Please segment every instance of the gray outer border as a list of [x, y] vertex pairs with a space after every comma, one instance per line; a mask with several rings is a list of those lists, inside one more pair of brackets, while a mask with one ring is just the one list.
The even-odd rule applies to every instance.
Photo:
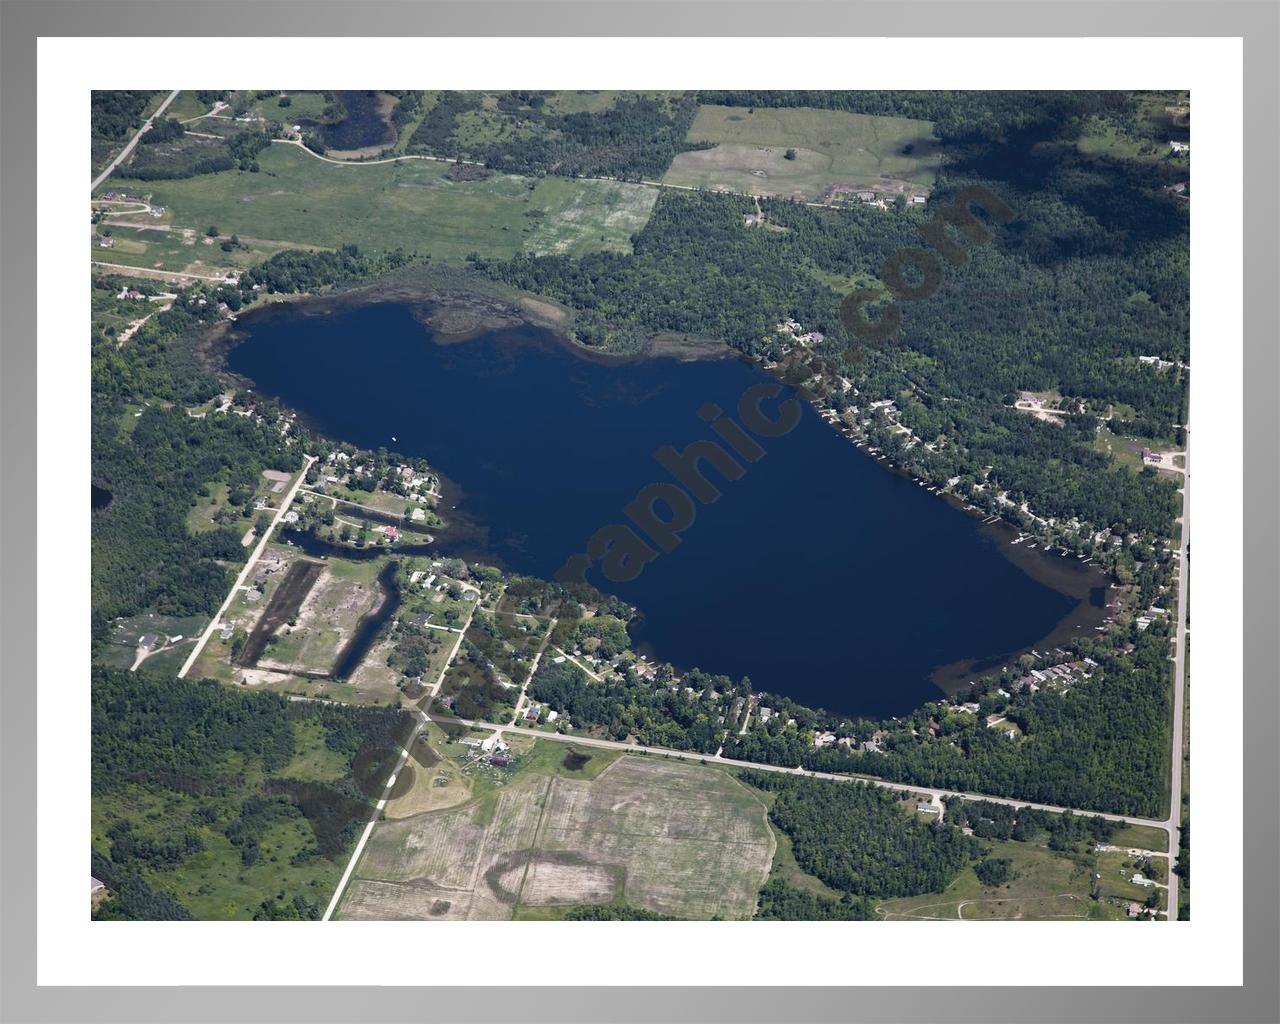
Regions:
[[5, 310], [0, 356], [0, 439], [5, 483], [35, 481], [35, 122], [36, 38], [44, 36], [200, 36], [215, 26], [218, 35], [410, 36], [489, 35], [720, 35], [1057, 36], [1229, 36], [1245, 38], [1245, 184], [1250, 203], [1245, 227], [1245, 543], [1245, 828], [1244, 979], [1243, 988], [920, 988], [907, 996], [896, 988], [583, 988], [515, 989], [485, 996], [475, 988], [35, 988], [35, 797], [32, 776], [35, 711], [35, 618], [34, 489], [13, 486], [0, 506], [4, 593], [0, 605], [5, 661], [0, 780], [4, 809], [0, 1014], [5, 1021], [343, 1021], [375, 1016], [380, 1020], [559, 1021], [731, 1020], [1176, 1021], [1277, 1021], [1280, 1017], [1278, 984], [1278, 788], [1276, 671], [1278, 470], [1276, 281], [1280, 278], [1277, 190], [1280, 8], [1272, 1], [1063, 3], [815, 2], [726, 4], [693, 0], [662, 4], [546, 2], [219, 2], [151, 4], [136, 0], [42, 3], [0, 0], [0, 154], [3, 158], [0, 278]]

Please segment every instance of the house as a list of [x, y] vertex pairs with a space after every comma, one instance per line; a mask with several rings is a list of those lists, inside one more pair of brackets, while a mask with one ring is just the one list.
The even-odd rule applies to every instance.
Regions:
[[99, 247], [106, 249], [114, 248], [115, 241], [113, 237], [109, 236], [104, 236], [99, 239]]
[[910, 204], [919, 205], [927, 204], [927, 196], [917, 194], [912, 196], [908, 199]]
[[425, 521], [426, 517], [425, 510], [418, 508], [414, 508], [411, 514], [411, 520], [417, 522]]
[[524, 715], [524, 718], [529, 721], [536, 721], [538, 718], [540, 713], [540, 709], [536, 707], [530, 707]]
[[471, 747], [480, 747], [484, 741], [477, 737], [464, 737], [460, 742], [464, 745]]
[[547, 722], [549, 723], [554, 721], [560, 717], [558, 712], [554, 710], [550, 710], [547, 714]]
[[385, 531], [387, 538], [394, 541], [398, 538], [399, 534], [397, 528], [392, 526], [388, 526]]
[[154, 649], [157, 646], [159, 638], [156, 634], [146, 634], [141, 636], [138, 642], [138, 647], [148, 650]]
[[1189, 143], [1170, 140], [1169, 145], [1170, 149], [1173, 154], [1189, 153]]
[[834, 734], [829, 732], [825, 732], [820, 734], [815, 734], [813, 742], [815, 747], [819, 748], [833, 744], [836, 738]]
[[490, 764], [496, 766], [508, 766], [511, 762], [511, 758], [505, 755], [498, 754], [500, 755], [493, 755], [488, 759]]
[[484, 752], [488, 752], [493, 749], [499, 738], [499, 734], [495, 732], [484, 738], [480, 745], [480, 749]]
[[855, 195], [858, 200], [864, 202], [872, 202], [875, 198], [875, 194], [873, 191], [865, 190], [856, 192]]
[[1143, 887], [1147, 887], [1155, 885], [1154, 881], [1145, 877], [1140, 873], [1135, 873], [1129, 881], [1133, 884], [1138, 885]]
[[930, 815], [939, 815], [941, 812], [939, 807], [929, 803], [919, 803], [917, 806], [917, 812]]

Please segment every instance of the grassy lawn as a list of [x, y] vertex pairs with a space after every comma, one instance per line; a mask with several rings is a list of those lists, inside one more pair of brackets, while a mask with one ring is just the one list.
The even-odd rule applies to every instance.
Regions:
[[1139, 112], [1133, 127], [1122, 129], [1102, 118], [1094, 117], [1086, 123], [1076, 143], [1077, 150], [1084, 155], [1149, 163], [1166, 162], [1189, 170], [1189, 158], [1185, 155], [1173, 155], [1168, 145], [1169, 140], [1187, 140], [1187, 127], [1175, 113], [1189, 107], [1189, 93], [1166, 90], [1138, 95]]
[[[603, 249], [629, 251], [631, 235], [643, 227], [656, 196], [653, 189], [621, 183], [548, 178], [531, 180], [503, 174], [472, 182], [451, 182], [445, 164], [423, 160], [348, 166], [325, 163], [296, 146], [276, 143], [259, 155], [260, 173], [233, 171], [127, 187], [150, 194], [153, 204], [168, 207], [176, 223], [202, 231], [212, 223], [223, 233], [333, 249], [351, 241], [372, 252], [401, 248], [459, 264], [472, 252], [491, 257], [511, 256], [520, 251], [580, 253]], [[107, 187], [123, 187], [120, 181], [111, 181]]]
[[308, 781], [323, 781], [339, 777], [347, 770], [346, 760], [342, 755], [326, 746], [324, 729], [318, 720], [310, 719], [292, 723], [298, 745], [294, 757], [281, 773], [285, 777]]
[[[257, 101], [253, 107], [254, 111], [269, 121], [284, 125], [294, 125], [301, 119], [320, 120], [328, 103], [322, 92], [308, 91], [297, 91], [284, 93]], [[279, 100], [285, 95], [289, 97], [289, 106], [281, 107]]]
[[1122, 916], [1122, 911], [1111, 905], [1093, 901], [1090, 897], [1090, 872], [1087, 866], [1066, 856], [1030, 843], [992, 840], [990, 857], [1010, 859], [1014, 875], [1005, 885], [987, 888], [978, 879], [972, 867], [966, 867], [945, 892], [882, 901], [877, 908], [878, 915], [885, 919], [997, 920], [1110, 919]]
[[[748, 108], [707, 105], [701, 106], [687, 136], [690, 142], [715, 142], [715, 148], [678, 154], [663, 181], [670, 184], [817, 200], [831, 184], [840, 184], [883, 191], [908, 191], [931, 188], [942, 158], [932, 134], [932, 123], [925, 121], [803, 108]], [[787, 160], [786, 150], [794, 150], [794, 158]]]
[[[178, 95], [166, 110], [166, 117], [171, 117], [183, 121], [209, 113], [212, 105], [204, 103], [195, 95], [194, 91], [184, 90]], [[198, 124], [191, 127], [200, 130]]]
[[596, 778], [619, 757], [624, 756], [622, 751], [591, 747], [576, 747], [571, 744], [554, 740], [535, 740], [532, 750], [523, 756], [520, 762], [521, 770], [539, 774], [560, 776], [568, 778], [591, 780]]
[[1109, 843], [1122, 848], [1137, 848], [1163, 852], [1167, 852], [1168, 844], [1168, 836], [1164, 830], [1148, 826], [1125, 825], [1116, 832]]
[[[224, 482], [215, 482], [209, 485], [210, 494], [206, 497], [198, 497], [195, 505], [189, 510], [186, 520], [186, 527], [189, 533], [195, 534], [211, 531], [217, 528], [219, 524], [212, 518], [227, 507], [229, 496], [229, 485]], [[246, 530], [252, 523], [252, 519], [246, 519], [243, 524]]]
[[208, 239], [203, 230], [210, 225], [164, 230], [138, 228], [117, 222], [99, 226], [109, 228], [116, 243], [110, 248], [102, 248], [96, 236], [90, 240], [92, 260], [141, 268], [210, 277], [223, 277], [230, 271], [244, 269], [265, 259], [284, 248], [291, 243], [241, 238], [241, 245], [225, 252], [219, 243]]
[[[1151, 878], [1161, 870], [1153, 866], [1149, 876], [1146, 868], [1135, 866], [1135, 859], [1127, 854], [1118, 852], [1108, 852], [1097, 855], [1097, 888], [1101, 896], [1140, 903], [1144, 902], [1152, 891], [1152, 887], [1139, 885], [1130, 881], [1136, 872]], [[1167, 904], [1167, 890], [1158, 889], [1161, 909]], [[1153, 865], [1159, 860], [1153, 857]]]

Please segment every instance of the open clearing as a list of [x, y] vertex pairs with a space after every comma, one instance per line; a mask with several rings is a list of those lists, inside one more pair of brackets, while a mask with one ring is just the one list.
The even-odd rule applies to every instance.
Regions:
[[510, 919], [519, 906], [546, 907], [607, 903], [619, 898], [629, 904], [683, 919], [750, 918], [776, 848], [761, 801], [727, 773], [701, 766], [637, 756], [619, 756], [592, 780], [590, 760], [577, 769], [566, 767], [564, 746], [539, 741], [506, 783], [454, 808], [378, 823], [337, 915], [346, 919]]
[[327, 564], [322, 566], [313, 585], [301, 605], [293, 609], [297, 624], [286, 628], [257, 663], [262, 667], [297, 673], [303, 672], [326, 673], [330, 671], [340, 650], [351, 638], [361, 617], [373, 609], [380, 597], [377, 587], [343, 577], [333, 572]]
[[945, 892], [882, 901], [877, 909], [877, 915], [884, 920], [1018, 920], [1104, 919], [1123, 918], [1123, 911], [1109, 903], [1094, 901], [1090, 896], [1090, 869], [1085, 863], [1030, 843], [1010, 841], [991, 841], [991, 857], [1006, 858], [1012, 862], [1013, 877], [1003, 885], [986, 888], [978, 879], [972, 866], [966, 867]]
[[[664, 179], [664, 183], [813, 201], [828, 198], [834, 186], [849, 191], [863, 189], [892, 193], [926, 192], [931, 187], [942, 159], [928, 121], [802, 108], [753, 108], [704, 105], [700, 107], [687, 136], [690, 142], [715, 142], [715, 148], [678, 153]], [[786, 150], [795, 149], [795, 158], [787, 161]]]
[[184, 179], [142, 183], [114, 178], [105, 187], [149, 194], [153, 205], [166, 207], [176, 224], [204, 229], [215, 224], [222, 235], [275, 239], [296, 244], [332, 248], [353, 242], [372, 252], [399, 248], [460, 264], [469, 253], [505, 258], [522, 251], [579, 254], [599, 250], [630, 251], [630, 237], [644, 226], [657, 195], [653, 188], [617, 182], [554, 178], [530, 179], [500, 174], [478, 181], [451, 181], [447, 163], [416, 159], [395, 163], [340, 165], [323, 161], [297, 146], [275, 143], [259, 155], [260, 173], [227, 171]]

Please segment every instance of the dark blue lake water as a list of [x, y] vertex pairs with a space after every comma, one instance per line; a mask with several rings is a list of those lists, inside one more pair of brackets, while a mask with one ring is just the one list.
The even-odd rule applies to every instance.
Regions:
[[[907, 712], [974, 671], [1099, 622], [1103, 578], [1071, 559], [1009, 548], [1010, 532], [986, 526], [864, 455], [804, 405], [800, 423], [783, 437], [759, 439], [767, 454], [732, 483], [707, 472], [724, 493], [719, 501], [702, 506], [675, 551], [659, 556], [631, 583], [614, 583], [593, 572], [587, 578], [638, 606], [644, 618], [636, 633], [655, 655], [678, 665], [751, 678], [756, 689], [783, 693], [804, 703], [854, 714], [885, 716]], [[602, 525], [628, 522], [622, 508], [646, 485], [672, 479], [653, 457], [658, 446], [714, 437], [696, 412], [710, 401], [732, 411], [747, 388], [773, 378], [738, 359], [604, 361], [583, 357], [554, 335], [532, 326], [489, 332], [469, 341], [441, 345], [403, 304], [372, 304], [309, 314], [294, 306], [241, 318], [244, 341], [228, 354], [228, 367], [301, 412], [314, 428], [333, 438], [425, 457], [453, 484], [441, 513], [465, 525], [441, 538], [442, 550], [495, 559], [515, 570], [549, 579]]]

